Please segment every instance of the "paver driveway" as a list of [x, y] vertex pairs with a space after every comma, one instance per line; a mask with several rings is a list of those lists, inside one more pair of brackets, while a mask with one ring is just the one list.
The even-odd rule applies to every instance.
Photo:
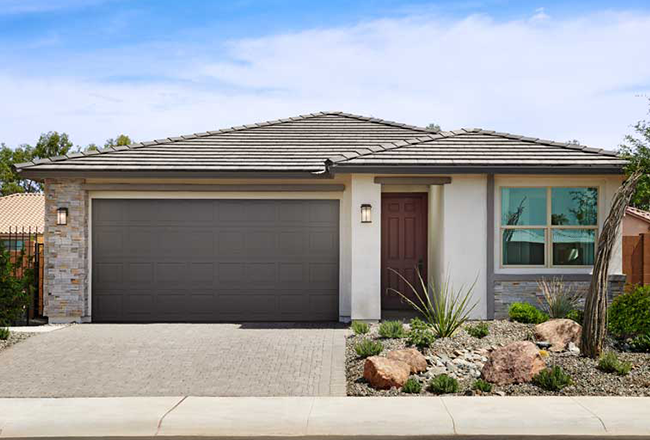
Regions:
[[87, 324], [72, 326], [49, 333], [37, 335], [0, 352], [0, 397], [89, 397], [122, 396], [291, 396], [345, 395], [344, 358], [346, 330], [338, 325], [264, 324], [170, 324], [112, 325]]

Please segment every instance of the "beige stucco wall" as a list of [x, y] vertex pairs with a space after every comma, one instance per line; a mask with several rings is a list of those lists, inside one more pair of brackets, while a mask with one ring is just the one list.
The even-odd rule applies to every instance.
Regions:
[[623, 236], [636, 236], [642, 233], [646, 233], [650, 232], [650, 223], [642, 220], [631, 215], [625, 215], [622, 224], [622, 231]]

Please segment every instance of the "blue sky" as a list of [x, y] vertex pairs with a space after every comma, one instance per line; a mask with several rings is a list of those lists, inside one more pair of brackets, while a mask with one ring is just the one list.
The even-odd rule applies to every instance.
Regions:
[[343, 110], [416, 124], [439, 123], [446, 129], [475, 126], [560, 140], [576, 139], [598, 147], [615, 148], [633, 122], [646, 116], [646, 96], [650, 94], [650, 60], [647, 54], [650, 42], [650, 7], [647, 2], [474, 1], [448, 2], [412, 1], [300, 1], [0, 0], [0, 97], [0, 141], [12, 146], [35, 142], [41, 132], [55, 130], [68, 132], [76, 144], [100, 143], [123, 132], [140, 141], [323, 110]]

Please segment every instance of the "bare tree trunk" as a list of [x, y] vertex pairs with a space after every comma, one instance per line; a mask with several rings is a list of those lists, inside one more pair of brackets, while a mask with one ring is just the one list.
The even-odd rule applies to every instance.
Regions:
[[596, 358], [601, 354], [606, 333], [607, 321], [608, 277], [610, 258], [625, 211], [635, 191], [638, 181], [643, 173], [635, 171], [622, 185], [615, 194], [612, 203], [611, 209], [605, 221], [599, 237], [590, 288], [586, 299], [581, 341], [581, 351], [584, 356]]

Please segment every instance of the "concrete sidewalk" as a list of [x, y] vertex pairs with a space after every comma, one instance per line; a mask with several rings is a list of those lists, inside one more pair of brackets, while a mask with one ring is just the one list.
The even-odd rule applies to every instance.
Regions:
[[650, 436], [650, 398], [586, 397], [461, 397], [363, 398], [341, 397], [242, 397], [238, 398], [216, 397], [129, 397], [125, 398], [13, 399], [0, 399], [0, 438], [69, 437], [147, 437], [162, 436], [182, 438], [192, 437], [217, 438], [235, 437], [318, 438], [333, 436], [346, 437], [401, 438], [507, 437], [520, 438], [530, 436], [564, 437], [568, 436], [609, 437]]

